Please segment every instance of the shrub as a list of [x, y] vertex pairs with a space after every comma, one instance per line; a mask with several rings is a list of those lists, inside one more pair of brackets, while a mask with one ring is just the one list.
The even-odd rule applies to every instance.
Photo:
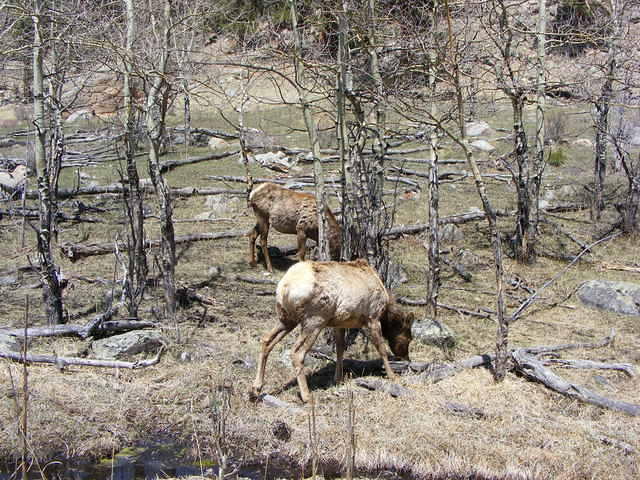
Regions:
[[567, 156], [562, 148], [557, 148], [559, 149], [554, 149], [550, 152], [549, 157], [547, 163], [552, 166], [559, 167], [565, 164], [567, 160]]

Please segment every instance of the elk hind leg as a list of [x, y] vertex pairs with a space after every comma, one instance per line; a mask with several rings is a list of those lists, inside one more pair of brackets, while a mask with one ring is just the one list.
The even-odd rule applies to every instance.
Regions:
[[291, 357], [293, 365], [295, 369], [301, 397], [304, 403], [308, 403], [310, 399], [310, 394], [305, 373], [304, 362], [306, 355], [315, 342], [322, 328], [322, 323], [312, 321], [310, 325], [304, 326], [292, 350]]
[[251, 393], [256, 398], [260, 393], [264, 384], [264, 378], [267, 360], [269, 355], [272, 350], [292, 329], [292, 327], [284, 324], [281, 322], [269, 332], [263, 336], [261, 352], [259, 357], [256, 376]]
[[341, 328], [334, 328], [334, 333], [336, 349], [336, 355], [335, 376], [334, 374], [335, 383], [338, 384], [342, 383], [343, 377], [343, 362], [345, 346], [345, 329]]

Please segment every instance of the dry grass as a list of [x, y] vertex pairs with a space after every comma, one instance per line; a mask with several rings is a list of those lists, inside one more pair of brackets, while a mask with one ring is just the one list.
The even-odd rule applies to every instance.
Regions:
[[[162, 438], [188, 445], [185, 455], [212, 457], [212, 409], [220, 384], [232, 386], [228, 431], [236, 459], [242, 464], [279, 458], [303, 465], [311, 460], [307, 411], [294, 413], [247, 402], [261, 335], [273, 323], [273, 298], [259, 294], [270, 288], [222, 280], [212, 282], [206, 294], [218, 300], [214, 307], [193, 306], [181, 311], [178, 325], [167, 325], [164, 332], [171, 345], [161, 364], [141, 371], [119, 371], [69, 367], [61, 372], [50, 366], [30, 366], [29, 443], [32, 455], [42, 460], [101, 456], [144, 440]], [[384, 471], [410, 472], [414, 478], [515, 478], [591, 479], [639, 477], [640, 424], [637, 419], [571, 401], [514, 375], [497, 385], [486, 370], [466, 371], [434, 385], [407, 384], [414, 394], [408, 399], [393, 399], [380, 393], [355, 390], [357, 450], [356, 463], [363, 476], [386, 479]], [[587, 309], [569, 294], [584, 280], [595, 278], [640, 281], [637, 273], [601, 269], [602, 262], [639, 263], [637, 239], [619, 238], [602, 246], [548, 289], [530, 314], [511, 328], [512, 346], [598, 341], [614, 327], [618, 334], [615, 344], [605, 349], [567, 353], [564, 357], [640, 363], [640, 324], [637, 319]], [[353, 383], [333, 387], [317, 375], [310, 378], [316, 400], [319, 458], [326, 468], [340, 471], [344, 462], [348, 392]], [[452, 305], [493, 308], [494, 280], [485, 224], [464, 224], [465, 241], [452, 249], [472, 251], [477, 257], [473, 283], [467, 285], [446, 269], [441, 301]], [[251, 272], [246, 263], [248, 247], [246, 237], [215, 242], [199, 242], [183, 250], [177, 277], [187, 283], [207, 279], [209, 267], [220, 266], [226, 274], [240, 272], [262, 276], [263, 268]], [[495, 323], [443, 311], [440, 318], [458, 334], [458, 346], [449, 352], [414, 343], [411, 351], [414, 360], [450, 361], [494, 350]], [[10, 460], [18, 456], [19, 438], [9, 372], [16, 383], [21, 381], [20, 367], [4, 361], [0, 369], [0, 459]], [[618, 399], [640, 404], [640, 382], [617, 372], [565, 371], [561, 375]], [[398, 295], [423, 296], [425, 253], [420, 237], [407, 237], [395, 240], [391, 249], [407, 271], [409, 282], [398, 288]], [[38, 278], [25, 275], [19, 288], [1, 286], [0, 323], [4, 326], [20, 326], [25, 295], [37, 303], [40, 290], [27, 288]], [[2, 269], [24, 264], [36, 258], [33, 246], [18, 251], [18, 221], [4, 218], [0, 235], [0, 258], [4, 258]], [[182, 168], [170, 174], [171, 185], [209, 184], [204, 175], [241, 174], [239, 165], [229, 161]], [[253, 220], [240, 201], [223, 215], [230, 221], [177, 224], [177, 234], [250, 227]], [[505, 261], [506, 274], [524, 279], [529, 286], [538, 287], [564, 265], [542, 257], [533, 267]], [[457, 213], [479, 204], [471, 182], [442, 186], [442, 215]], [[72, 264], [61, 258], [62, 271], [71, 276], [113, 278], [113, 258], [96, 257]], [[62, 224], [61, 241], [109, 241], [120, 226]], [[549, 170], [547, 184], [562, 185], [590, 175], [585, 153], [575, 149], [567, 166]], [[72, 312], [102, 301], [104, 288], [75, 279], [65, 299]], [[269, 361], [266, 390], [275, 390], [289, 381], [293, 371], [280, 360], [295, 334], [276, 348]], [[88, 346], [74, 339], [36, 340], [29, 347], [35, 352], [76, 355]], [[587, 243], [592, 239], [593, 226], [584, 222], [587, 213], [572, 213], [553, 220]], [[398, 223], [424, 222], [424, 200], [404, 200], [398, 206]], [[202, 197], [177, 200], [176, 218], [192, 218], [205, 208]], [[507, 184], [492, 181], [489, 189], [499, 206], [511, 206], [514, 195]], [[481, 409], [485, 415], [481, 419], [454, 415], [445, 406], [450, 401]], [[282, 420], [292, 429], [289, 441], [275, 439], [272, 428]], [[545, 247], [559, 249], [558, 236], [544, 225]], [[278, 395], [281, 399], [300, 405], [295, 384]], [[526, 296], [522, 290], [510, 289], [507, 303], [513, 307]], [[145, 317], [160, 300], [160, 292], [153, 292], [145, 303]], [[294, 237], [272, 234], [270, 244], [291, 245]], [[348, 352], [351, 357], [367, 357], [360, 344]], [[93, 173], [101, 179], [109, 178], [113, 171], [96, 169]], [[34, 311], [32, 323], [42, 322], [42, 311]], [[619, 445], [633, 445], [636, 452], [625, 452]], [[561, 299], [561, 305], [552, 309], [541, 308]], [[511, 228], [509, 219], [501, 222], [505, 232]], [[567, 240], [566, 251], [579, 251]], [[325, 363], [315, 360], [312, 368], [319, 369]], [[150, 234], [158, 227], [151, 221]], [[277, 269], [275, 279], [285, 272]]]

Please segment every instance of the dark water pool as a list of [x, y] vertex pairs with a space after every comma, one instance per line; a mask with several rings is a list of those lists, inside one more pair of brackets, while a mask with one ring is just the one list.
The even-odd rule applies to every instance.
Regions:
[[[111, 458], [104, 459], [98, 462], [88, 462], [69, 464], [54, 461], [38, 466], [33, 464], [28, 475], [30, 480], [115, 480], [152, 480], [170, 477], [185, 477], [197, 475], [205, 475], [209, 477], [215, 477], [220, 472], [216, 463], [208, 459], [203, 459], [201, 463], [188, 460], [181, 458], [179, 448], [164, 445], [140, 448], [127, 449]], [[265, 467], [260, 465], [242, 465], [237, 467], [236, 474], [227, 477], [231, 479], [240, 478], [252, 479], [275, 478], [294, 478], [285, 472], [277, 471], [265, 472]], [[21, 480], [23, 472], [14, 470], [18, 467], [5, 465], [0, 467], [0, 480]], [[234, 471], [234, 464], [226, 468], [226, 473]]]

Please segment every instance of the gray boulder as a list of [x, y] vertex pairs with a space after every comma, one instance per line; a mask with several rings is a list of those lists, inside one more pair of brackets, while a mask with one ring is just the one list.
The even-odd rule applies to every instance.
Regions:
[[162, 337], [159, 331], [153, 330], [138, 330], [112, 336], [108, 338], [97, 340], [92, 343], [93, 354], [96, 358], [103, 359], [119, 359], [127, 356], [145, 352], [154, 352], [162, 345]]
[[489, 124], [483, 121], [473, 122], [467, 123], [465, 127], [466, 129], [467, 136], [472, 137], [480, 136], [489, 130], [490, 127]]
[[22, 348], [21, 342], [17, 338], [13, 336], [0, 333], [0, 351], [4, 351], [8, 352], [11, 351], [16, 352], [20, 352]]
[[426, 319], [419, 321], [413, 323], [412, 330], [413, 339], [424, 344], [447, 348], [453, 348], [456, 344], [456, 337], [454, 332], [442, 322], [430, 319]]
[[577, 294], [582, 303], [589, 306], [604, 310], [627, 315], [640, 316], [640, 284], [621, 282], [598, 280], [592, 280], [586, 282], [578, 289]]
[[487, 153], [495, 151], [495, 147], [487, 141], [485, 140], [476, 140], [470, 144], [472, 147], [478, 151]]

